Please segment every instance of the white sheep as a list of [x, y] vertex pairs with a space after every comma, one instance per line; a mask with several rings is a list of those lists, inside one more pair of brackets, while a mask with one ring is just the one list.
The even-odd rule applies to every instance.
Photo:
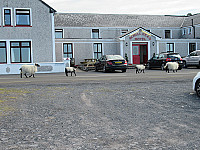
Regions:
[[68, 75], [68, 73], [71, 73], [71, 77], [73, 72], [76, 77], [76, 71], [75, 73], [76, 69], [73, 67], [65, 67], [65, 73], [67, 77]]
[[28, 73], [29, 77], [33, 76], [33, 78], [35, 78], [34, 74], [35, 76], [35, 72], [37, 72], [37, 67], [40, 67], [40, 65], [35, 63], [34, 65], [22, 65], [20, 69], [18, 70], [21, 70], [20, 75], [21, 79], [24, 74], [26, 78], [28, 78], [27, 75]]
[[136, 70], [136, 74], [139, 73], [143, 72], [144, 74], [145, 66], [142, 64], [138, 65], [135, 66]]
[[177, 72], [178, 68], [179, 68], [179, 64], [176, 62], [167, 62], [165, 66], [164, 65], [164, 70], [165, 68], [167, 73], [168, 72], [169, 74], [169, 70], [172, 70], [174, 73]]

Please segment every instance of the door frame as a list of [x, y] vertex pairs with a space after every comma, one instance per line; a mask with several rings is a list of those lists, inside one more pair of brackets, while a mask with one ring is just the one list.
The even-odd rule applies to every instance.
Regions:
[[132, 45], [135, 43], [147, 43], [148, 44], [147, 48], [148, 46], [148, 61], [150, 58], [150, 41], [130, 41], [130, 46], [131, 44], [130, 49], [131, 63], [132, 65], [133, 63], [133, 58]]

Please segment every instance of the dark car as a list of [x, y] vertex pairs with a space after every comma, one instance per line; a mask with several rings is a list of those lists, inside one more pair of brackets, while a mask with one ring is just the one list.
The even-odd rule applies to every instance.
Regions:
[[149, 61], [148, 59], [147, 66], [148, 69], [155, 68], [162, 68], [160, 69], [164, 70], [164, 67], [167, 62], [177, 62], [179, 64], [179, 68], [177, 69], [181, 70], [183, 67], [183, 62], [181, 56], [180, 57], [179, 53], [161, 53], [156, 55], [154, 55]]
[[118, 70], [122, 70], [122, 72], [126, 72], [127, 66], [127, 61], [120, 55], [103, 55], [100, 59], [99, 58], [95, 64], [95, 71], [103, 70], [103, 72], [112, 71]]

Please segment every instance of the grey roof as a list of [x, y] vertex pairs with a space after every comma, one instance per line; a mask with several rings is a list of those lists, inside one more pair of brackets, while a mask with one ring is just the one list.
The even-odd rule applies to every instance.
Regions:
[[56, 13], [55, 16], [55, 26], [64, 27], [181, 27], [183, 24], [186, 17], [182, 16], [174, 16], [154, 15], [141, 15], [121, 14], [95, 14], [75, 13]]
[[195, 14], [195, 15], [188, 17], [185, 19], [183, 26], [184, 27], [192, 26], [192, 18], [193, 20], [193, 25], [197, 25], [200, 24], [200, 14]]
[[38, 0], [40, 1], [45, 5], [50, 8], [50, 13], [56, 12], [56, 10], [54, 9], [42, 0]]

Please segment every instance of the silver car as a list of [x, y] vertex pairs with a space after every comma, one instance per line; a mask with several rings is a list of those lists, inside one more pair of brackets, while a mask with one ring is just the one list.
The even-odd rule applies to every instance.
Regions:
[[187, 68], [189, 66], [195, 66], [199, 68], [200, 68], [200, 50], [196, 50], [196, 51], [191, 52], [189, 55], [184, 58], [183, 59], [183, 67]]

